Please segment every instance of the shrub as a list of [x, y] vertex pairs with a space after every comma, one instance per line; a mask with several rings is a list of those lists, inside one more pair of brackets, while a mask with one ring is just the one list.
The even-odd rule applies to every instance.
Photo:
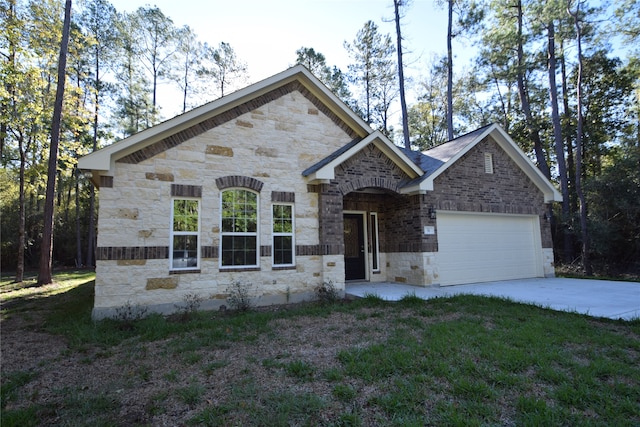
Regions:
[[342, 298], [339, 291], [335, 286], [332, 281], [328, 281], [330, 282], [325, 282], [321, 285], [316, 288], [316, 296], [318, 300], [324, 303], [333, 303]]
[[226, 292], [228, 295], [226, 299], [230, 307], [234, 310], [243, 312], [250, 310], [253, 304], [251, 298], [250, 288], [252, 287], [252, 284], [242, 284], [238, 281], [234, 281], [227, 287]]
[[131, 301], [127, 301], [124, 305], [116, 308], [115, 313], [114, 320], [122, 322], [123, 326], [126, 325], [131, 325], [135, 322], [138, 321], [147, 316], [148, 312], [147, 308], [138, 304], [132, 304]]
[[191, 316], [198, 311], [202, 302], [204, 298], [194, 293], [190, 293], [183, 296], [183, 304], [177, 304], [174, 306], [177, 310], [177, 314], [180, 320], [186, 321], [190, 320]]

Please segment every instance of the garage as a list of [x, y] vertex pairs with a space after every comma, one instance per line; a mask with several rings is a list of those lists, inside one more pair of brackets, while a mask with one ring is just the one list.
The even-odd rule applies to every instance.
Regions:
[[543, 276], [539, 220], [537, 216], [451, 212], [437, 211], [438, 252], [436, 256], [441, 286], [491, 281], [517, 279]]

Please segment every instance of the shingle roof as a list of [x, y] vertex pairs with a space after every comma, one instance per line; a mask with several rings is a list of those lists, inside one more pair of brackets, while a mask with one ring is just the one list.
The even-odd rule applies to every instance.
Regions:
[[422, 152], [416, 152], [417, 163], [424, 172], [426, 177], [432, 173], [477, 139], [486, 129], [492, 125], [490, 124], [458, 137], [452, 140]]
[[352, 148], [356, 145], [363, 139], [358, 138], [353, 140], [349, 143], [343, 146], [326, 157], [317, 163], [308, 168], [302, 172], [302, 175], [306, 177], [319, 170], [323, 167], [339, 157], [341, 155], [346, 152]]

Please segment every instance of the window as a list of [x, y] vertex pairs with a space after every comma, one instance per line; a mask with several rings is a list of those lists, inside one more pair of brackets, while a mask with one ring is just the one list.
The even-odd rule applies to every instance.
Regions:
[[489, 174], [493, 174], [494, 173], [493, 160], [492, 153], [484, 153], [484, 165], [485, 173]]
[[195, 199], [173, 199], [172, 214], [172, 229], [170, 235], [171, 240], [170, 263], [171, 270], [198, 269], [200, 264], [199, 247], [199, 200]]
[[240, 189], [231, 189], [221, 192], [221, 267], [258, 267], [258, 194], [251, 191]]
[[273, 266], [294, 266], [294, 250], [295, 246], [294, 237], [294, 224], [293, 205], [289, 204], [274, 204], [272, 208], [273, 214]]

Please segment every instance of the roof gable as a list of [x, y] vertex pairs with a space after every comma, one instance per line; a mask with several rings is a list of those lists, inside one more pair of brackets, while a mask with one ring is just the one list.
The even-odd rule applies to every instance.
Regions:
[[562, 197], [554, 186], [530, 160], [505, 131], [498, 124], [492, 124], [484, 127], [426, 151], [414, 154], [414, 161], [424, 170], [424, 175], [408, 184], [403, 188], [403, 193], [422, 193], [434, 190], [434, 180], [463, 156], [487, 137], [491, 136], [496, 142], [510, 157], [516, 164], [541, 191], [544, 195], [545, 202], [561, 201]]
[[335, 168], [349, 159], [366, 147], [372, 143], [381, 151], [403, 171], [410, 177], [417, 178], [424, 174], [418, 166], [406, 153], [394, 144], [383, 134], [379, 131], [375, 131], [363, 139], [352, 141], [304, 171], [302, 175], [308, 179], [309, 183], [325, 183], [335, 178]]
[[[313, 103], [316, 108], [322, 112], [354, 139], [364, 137], [372, 132], [371, 128], [302, 65], [298, 65], [257, 83], [140, 132], [81, 158], [78, 166], [84, 170], [88, 170], [98, 174], [104, 174], [113, 168], [116, 162], [131, 163], [139, 163], [219, 125], [257, 108], [295, 90], [300, 92]], [[94, 176], [94, 182], [98, 181]]]

